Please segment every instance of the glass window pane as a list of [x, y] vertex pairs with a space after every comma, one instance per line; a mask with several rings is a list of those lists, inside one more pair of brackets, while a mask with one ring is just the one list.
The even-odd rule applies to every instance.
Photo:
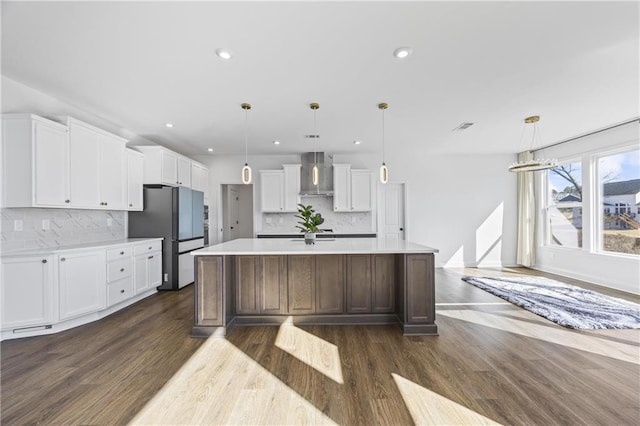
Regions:
[[550, 233], [550, 244], [571, 248], [582, 248], [582, 207], [565, 208], [559, 207], [549, 207]]
[[617, 154], [601, 157], [598, 162], [598, 174], [599, 178], [602, 204], [599, 214], [602, 221], [601, 248], [606, 251], [630, 254], [640, 255], [640, 150], [633, 150]]
[[548, 175], [548, 186], [551, 203], [574, 202], [581, 202], [582, 198], [582, 166], [581, 162], [563, 164], [549, 170]]

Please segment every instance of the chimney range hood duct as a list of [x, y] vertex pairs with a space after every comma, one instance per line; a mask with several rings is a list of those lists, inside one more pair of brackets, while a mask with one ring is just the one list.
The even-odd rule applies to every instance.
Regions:
[[[300, 195], [314, 196], [329, 196], [333, 195], [333, 179], [332, 158], [327, 154], [323, 152], [310, 152], [301, 154], [301, 190]], [[312, 171], [314, 164], [314, 159], [317, 159], [317, 163], [319, 171], [319, 181], [317, 186], [313, 185], [312, 180]]]

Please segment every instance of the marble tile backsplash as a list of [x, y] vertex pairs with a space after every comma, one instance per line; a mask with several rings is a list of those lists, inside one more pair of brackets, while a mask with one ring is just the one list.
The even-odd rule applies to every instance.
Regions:
[[[371, 233], [376, 231], [373, 222], [372, 212], [333, 212], [333, 198], [329, 197], [302, 197], [300, 202], [306, 205], [312, 205], [316, 212], [320, 213], [326, 221], [319, 227], [323, 229], [331, 229], [336, 233]], [[299, 219], [295, 218], [295, 213], [262, 213], [262, 229], [261, 233], [296, 233], [301, 231], [295, 227]]]
[[[1, 225], [0, 250], [4, 252], [37, 248], [53, 248], [75, 244], [98, 242], [121, 239], [125, 238], [125, 211], [75, 210], [32, 208], [0, 208]], [[22, 231], [16, 231], [14, 226], [16, 220], [22, 221]], [[49, 220], [49, 229], [43, 231], [43, 220]]]

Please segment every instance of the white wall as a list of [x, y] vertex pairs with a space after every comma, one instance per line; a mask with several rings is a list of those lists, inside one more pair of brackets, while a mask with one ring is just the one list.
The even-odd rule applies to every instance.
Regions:
[[[441, 251], [436, 257], [436, 266], [515, 266], [516, 228], [516, 176], [508, 172], [506, 167], [514, 161], [514, 156], [442, 155], [421, 156], [411, 153], [406, 155], [391, 156], [387, 159], [392, 181], [406, 182], [408, 187], [408, 217], [407, 230], [409, 240], [437, 248]], [[197, 156], [197, 160], [209, 167], [212, 205], [218, 203], [221, 184], [240, 183], [240, 172], [245, 157], [240, 156]], [[256, 219], [256, 232], [260, 232], [259, 179], [258, 169], [279, 169], [282, 164], [299, 162], [299, 155], [275, 156], [250, 157], [249, 161], [254, 173], [254, 212]], [[345, 155], [335, 154], [334, 162], [352, 164], [354, 168], [368, 168], [377, 171], [379, 164], [378, 156], [364, 155]], [[211, 223], [217, 223], [221, 213], [217, 207], [213, 211], [216, 216], [211, 215]], [[217, 235], [212, 235], [212, 243], [217, 242]]]
[[[536, 256], [536, 268], [541, 270], [590, 282], [633, 293], [640, 294], [640, 257], [602, 253], [598, 253], [595, 247], [590, 247], [591, 236], [598, 231], [595, 225], [596, 218], [591, 218], [591, 211], [586, 207], [592, 204], [599, 209], [598, 200], [591, 199], [591, 187], [596, 181], [589, 167], [583, 167], [583, 242], [583, 249], [570, 249], [562, 247], [545, 245], [545, 230], [542, 203], [542, 182], [543, 174], [539, 175], [536, 184], [536, 197], [539, 202], [538, 226]], [[630, 124], [565, 143], [545, 150], [541, 155], [546, 158], [552, 157], [560, 160], [567, 159], [582, 158], [588, 161], [594, 153], [629, 145], [638, 146], [640, 126], [635, 122]], [[595, 226], [588, 226], [592, 221]]]

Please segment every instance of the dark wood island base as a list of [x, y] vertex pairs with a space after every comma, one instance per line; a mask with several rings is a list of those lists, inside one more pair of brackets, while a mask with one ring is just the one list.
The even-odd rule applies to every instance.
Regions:
[[398, 323], [404, 335], [438, 335], [435, 322], [434, 253], [402, 254], [359, 254], [317, 254], [195, 255], [196, 270], [195, 289], [195, 320], [192, 332], [193, 337], [224, 336], [237, 326], [264, 325], [279, 325], [286, 322], [304, 325], [390, 324]]

